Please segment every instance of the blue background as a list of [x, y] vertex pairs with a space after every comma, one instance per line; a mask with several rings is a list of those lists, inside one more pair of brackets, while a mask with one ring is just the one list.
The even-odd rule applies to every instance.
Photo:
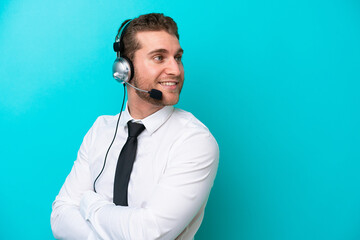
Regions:
[[1, 159], [0, 190], [0, 239], [53, 239], [50, 224], [51, 205], [70, 170], [83, 137], [98, 115], [117, 113], [121, 108], [122, 86], [111, 78], [111, 67], [115, 56], [112, 45], [117, 29], [123, 20], [150, 12], [163, 12], [176, 20], [180, 30], [180, 42], [184, 49], [185, 83], [180, 102], [177, 106], [191, 112], [208, 126], [218, 141], [221, 152], [219, 171], [197, 239], [293, 240], [308, 239], [360, 239], [360, 127], [359, 98], [360, 82], [360, 2], [355, 0], [303, 0], [291, 1], [279, 0], [205, 1], [131, 0], [125, 1], [65, 0], [61, 1], [21, 0], [16, 1], [2, 0], [0, 6], [0, 153]]

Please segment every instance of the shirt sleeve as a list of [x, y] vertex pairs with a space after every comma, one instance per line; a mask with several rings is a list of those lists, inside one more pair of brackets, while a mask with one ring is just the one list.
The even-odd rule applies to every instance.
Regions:
[[51, 226], [55, 239], [92, 239], [94, 234], [89, 223], [80, 215], [79, 206], [83, 193], [89, 190], [92, 190], [92, 184], [90, 170], [87, 159], [88, 157], [88, 152], [91, 145], [92, 137], [96, 123], [96, 122], [85, 136], [78, 153], [77, 158], [70, 173], [67, 177], [64, 184], [61, 189], [52, 206], [51, 221]]
[[219, 149], [217, 143], [210, 133], [206, 132], [182, 135], [179, 139], [173, 146], [169, 154], [169, 162], [159, 183], [155, 188], [151, 197], [141, 208], [137, 208], [118, 206], [110, 203], [101, 205], [88, 213], [88, 220], [94, 230], [103, 239], [175, 239], [187, 226], [206, 203], [215, 178], [218, 165], [219, 155]]

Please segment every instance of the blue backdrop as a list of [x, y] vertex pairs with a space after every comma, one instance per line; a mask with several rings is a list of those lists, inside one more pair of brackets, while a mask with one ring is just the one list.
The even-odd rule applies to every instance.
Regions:
[[150, 12], [163, 12], [177, 20], [180, 31], [180, 42], [184, 49], [185, 83], [178, 107], [190, 111], [208, 126], [218, 141], [221, 152], [220, 164], [216, 182], [210, 197], [203, 224], [196, 239], [292, 240], [309, 239], [360, 239], [360, 127], [359, 98], [360, 82], [360, 2], [355, 0], [287, 0], [193, 1], [143, 0], [113, 1], [80, 0], [74, 1], [2, 0], [0, 6], [0, 145], [2, 170], [0, 176], [0, 239], [53, 239], [49, 223], [51, 204], [70, 170], [83, 137], [98, 115], [117, 113], [121, 106], [122, 86], [112, 79], [111, 68], [115, 56], [112, 45], [118, 27], [124, 19]]

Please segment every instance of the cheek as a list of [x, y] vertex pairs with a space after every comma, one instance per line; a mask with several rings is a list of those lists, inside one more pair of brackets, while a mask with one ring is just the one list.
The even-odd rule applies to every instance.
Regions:
[[144, 78], [156, 78], [161, 75], [162, 71], [159, 67], [155, 65], [150, 62], [145, 62], [139, 66], [139, 72], [141, 72], [142, 73]]

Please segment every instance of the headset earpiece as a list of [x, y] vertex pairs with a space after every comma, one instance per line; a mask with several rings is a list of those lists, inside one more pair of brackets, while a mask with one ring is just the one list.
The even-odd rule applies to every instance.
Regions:
[[133, 77], [134, 73], [133, 65], [131, 61], [128, 58], [124, 57], [117, 57], [114, 62], [113, 65], [113, 77], [118, 81], [121, 83], [125, 82], [129, 82]]

